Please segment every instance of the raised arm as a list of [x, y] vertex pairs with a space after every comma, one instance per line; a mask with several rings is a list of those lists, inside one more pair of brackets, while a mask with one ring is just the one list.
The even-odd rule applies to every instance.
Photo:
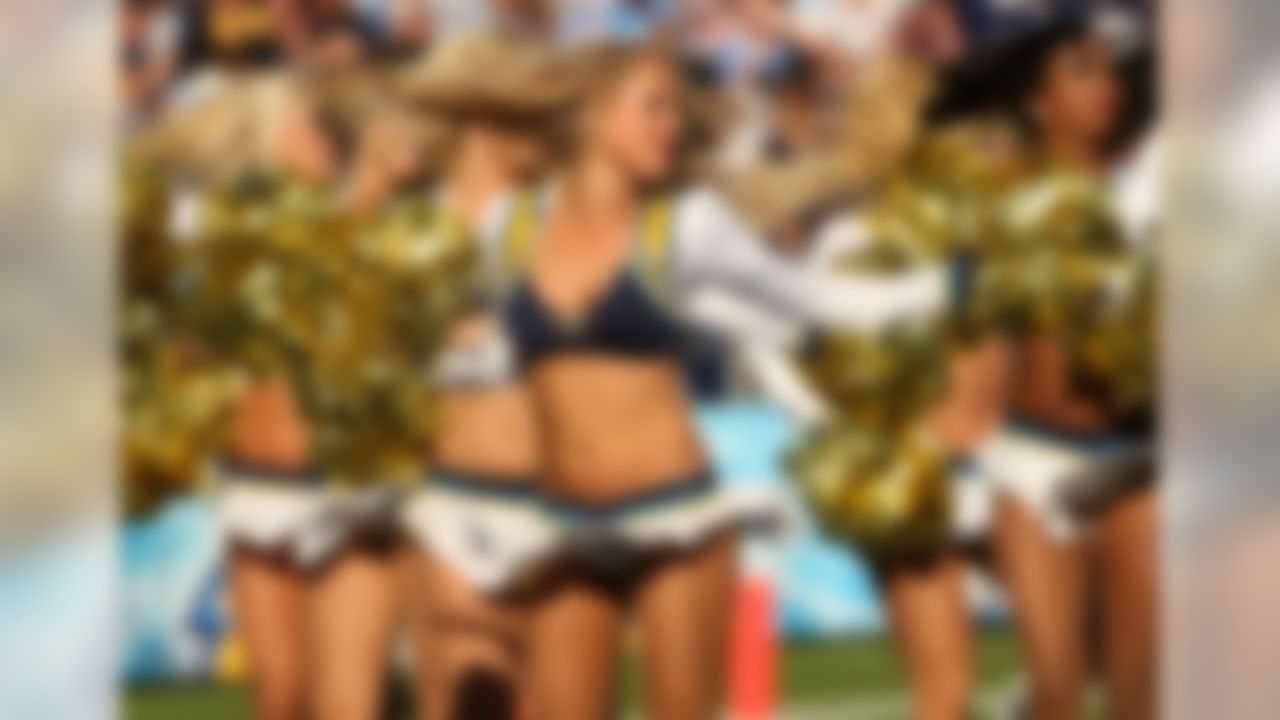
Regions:
[[[759, 305], [774, 314], [801, 325], [874, 332], [894, 324], [935, 315], [945, 303], [946, 277], [942, 267], [911, 271], [888, 277], [853, 276], [836, 272], [826, 263], [802, 263], [786, 259], [772, 251], [765, 239], [745, 226], [725, 203], [710, 190], [696, 190], [682, 201], [676, 219], [675, 275], [685, 297], [694, 297], [705, 288], [714, 287]], [[850, 226], [844, 231], [857, 240], [857, 226]]]
[[762, 394], [785, 410], [804, 428], [821, 424], [830, 417], [830, 409], [817, 391], [792, 363], [791, 358], [806, 337], [803, 328], [785, 318], [731, 293], [715, 288], [708, 288], [698, 292], [690, 301], [688, 307], [689, 319], [731, 341], [746, 370]]

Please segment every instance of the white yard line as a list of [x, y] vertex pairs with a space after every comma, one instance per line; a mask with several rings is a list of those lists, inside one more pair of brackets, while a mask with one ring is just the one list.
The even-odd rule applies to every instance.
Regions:
[[[911, 704], [909, 695], [894, 694], [873, 697], [803, 704], [785, 708], [779, 720], [903, 720], [910, 717]], [[977, 696], [974, 709], [986, 717], [999, 718], [1008, 707], [1016, 686], [987, 689]]]
[[[903, 720], [910, 717], [911, 705], [909, 695], [895, 694], [868, 697], [822, 701], [791, 705], [784, 708], [777, 720]], [[975, 709], [985, 717], [1002, 720], [1019, 688], [1017, 681], [982, 691], [976, 699]], [[638, 711], [627, 713], [624, 720], [649, 720]], [[732, 720], [732, 716], [726, 716], [725, 720]]]

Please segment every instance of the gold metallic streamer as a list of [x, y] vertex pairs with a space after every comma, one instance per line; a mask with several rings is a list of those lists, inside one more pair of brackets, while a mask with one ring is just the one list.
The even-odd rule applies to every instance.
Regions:
[[[474, 301], [478, 256], [464, 225], [424, 198], [400, 198], [375, 218], [361, 219], [346, 211], [324, 190], [285, 178], [245, 177], [209, 189], [203, 198], [200, 228], [195, 239], [179, 245], [167, 240], [162, 302], [151, 302], [152, 314], [163, 318], [138, 338], [125, 370], [130, 379], [128, 463], [130, 488], [188, 489], [199, 481], [199, 468], [219, 451], [233, 394], [212, 392], [254, 378], [273, 377], [288, 382], [304, 411], [312, 441], [314, 469], [338, 484], [409, 481], [425, 473], [426, 451], [436, 416], [431, 367], [448, 326]], [[188, 365], [167, 354], [175, 347], [199, 361]], [[125, 296], [139, 296], [144, 283], [130, 283]], [[184, 417], [182, 424], [154, 419]]]

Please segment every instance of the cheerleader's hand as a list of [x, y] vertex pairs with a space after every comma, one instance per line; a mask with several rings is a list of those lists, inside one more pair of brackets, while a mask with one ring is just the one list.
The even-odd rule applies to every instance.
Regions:
[[397, 113], [383, 112], [368, 119], [360, 129], [352, 180], [352, 201], [359, 212], [376, 212], [393, 193], [422, 171], [425, 161], [409, 120]]
[[291, 390], [284, 381], [275, 380], [253, 384], [246, 389], [233, 413], [227, 451], [230, 456], [238, 461], [260, 467], [283, 470], [298, 470], [309, 465], [312, 452], [310, 435], [305, 418]]

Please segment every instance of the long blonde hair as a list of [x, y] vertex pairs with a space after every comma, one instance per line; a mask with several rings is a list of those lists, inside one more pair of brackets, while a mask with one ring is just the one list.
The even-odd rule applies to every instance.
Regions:
[[704, 173], [708, 152], [716, 143], [725, 124], [724, 110], [711, 95], [697, 88], [687, 76], [675, 50], [665, 44], [656, 42], [634, 43], [615, 41], [603, 41], [586, 45], [575, 51], [573, 64], [578, 91], [575, 102], [570, 111], [557, 120], [553, 134], [559, 162], [567, 162], [576, 156], [586, 132], [581, 122], [583, 109], [613, 92], [622, 78], [635, 68], [649, 62], [658, 62], [670, 68], [679, 84], [684, 133], [676, 172], [670, 182], [679, 183]]
[[294, 78], [281, 74], [231, 78], [215, 95], [169, 111], [152, 125], [128, 140], [129, 149], [139, 158], [159, 168], [165, 173], [200, 181], [218, 182], [246, 172], [270, 170], [276, 161], [277, 133], [280, 124], [290, 111], [304, 101], [300, 86]]

